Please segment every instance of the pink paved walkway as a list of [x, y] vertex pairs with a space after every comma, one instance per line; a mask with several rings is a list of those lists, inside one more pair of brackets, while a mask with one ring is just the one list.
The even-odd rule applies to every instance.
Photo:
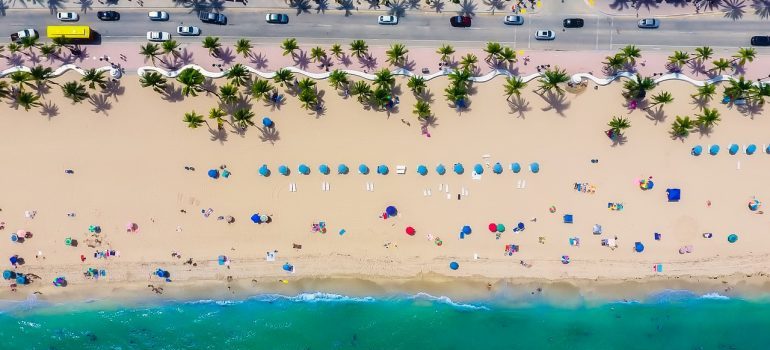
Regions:
[[[650, 17], [666, 17], [689, 16], [703, 14], [722, 15], [721, 11], [722, 7], [709, 7], [698, 9], [697, 10], [693, 2], [686, 2], [683, 0], [678, 0], [671, 2], [664, 1], [659, 3], [655, 0], [640, 0], [636, 1], [626, 0], [586, 0], [586, 2], [600, 12], [612, 16], [627, 16]], [[745, 16], [753, 16], [752, 11], [746, 2]]]

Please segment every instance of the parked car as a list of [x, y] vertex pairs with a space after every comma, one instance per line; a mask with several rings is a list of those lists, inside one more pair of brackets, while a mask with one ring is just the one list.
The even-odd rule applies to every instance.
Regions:
[[152, 11], [148, 13], [148, 16], [151, 21], [168, 21], [169, 19], [169, 15], [167, 12], [163, 11]]
[[563, 20], [563, 24], [564, 28], [582, 28], [584, 25], [584, 20], [580, 18], [569, 18]]
[[651, 18], [646, 18], [648, 19], [643, 19], [639, 20], [638, 25], [639, 28], [650, 29], [654, 29], [659, 27], [660, 23], [661, 22], [657, 19]]
[[198, 36], [202, 33], [201, 32], [200, 28], [193, 26], [178, 26], [177, 29], [177, 34], [181, 35], [182, 36]]
[[554, 40], [555, 38], [555, 32], [554, 32], [550, 30], [537, 30], [536, 32], [535, 39], [538, 40]]
[[287, 14], [277, 13], [270, 13], [266, 14], [266, 21], [267, 23], [276, 24], [287, 24], [289, 21], [289, 17]]
[[751, 39], [751, 45], [754, 46], [770, 46], [770, 36], [753, 36]]
[[162, 42], [167, 41], [171, 39], [170, 33], [166, 32], [158, 31], [149, 31], [146, 36], [148, 41]]
[[524, 21], [524, 20], [523, 16], [519, 15], [508, 15], [504, 17], [504, 24], [509, 25], [523, 25]]
[[38, 32], [34, 29], [29, 28], [31, 29], [25, 29], [11, 34], [10, 37], [12, 42], [18, 42], [22, 40], [24, 38], [30, 37], [37, 38], [39, 37]]
[[200, 12], [199, 17], [200, 20], [205, 23], [224, 25], [228, 24], [227, 23], [227, 17], [223, 14], [219, 13], [207, 12]]
[[120, 15], [118, 12], [114, 11], [98, 11], [97, 14], [97, 18], [103, 21], [116, 21], [120, 19]]
[[64, 22], [75, 22], [79, 20], [79, 16], [77, 13], [73, 12], [57, 12], [57, 19]]
[[398, 23], [398, 18], [397, 16], [389, 15], [382, 15], [378, 17], [378, 24], [383, 25], [397, 25]]
[[452, 27], [470, 27], [472, 22], [471, 17], [465, 16], [454, 16], [450, 18], [450, 23]]

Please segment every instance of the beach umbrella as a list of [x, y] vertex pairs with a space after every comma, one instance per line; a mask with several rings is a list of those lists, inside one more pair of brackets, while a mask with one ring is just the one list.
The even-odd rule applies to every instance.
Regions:
[[417, 168], [417, 173], [423, 176], [425, 176], [426, 175], [428, 171], [426, 166], [424, 165], [419, 165]]
[[257, 223], [258, 224], [262, 222], [262, 221], [259, 214], [257, 213], [254, 214], [250, 217], [252, 218], [250, 218], [253, 223]]
[[292, 265], [287, 262], [282, 267], [283, 270], [289, 272], [293, 272], [293, 265]]
[[278, 170], [281, 175], [288, 176], [290, 172], [290, 171], [288, 167], [284, 165], [280, 165], [278, 169]]
[[338, 174], [348, 174], [349, 170], [348, 166], [344, 164], [339, 164], [338, 167]]
[[455, 270], [457, 270], [459, 268], [459, 264], [458, 263], [453, 261], [449, 265], [450, 269]]
[[210, 169], [207, 174], [208, 174], [209, 177], [213, 179], [217, 179], [219, 176], [219, 171], [215, 169]]
[[11, 234], [11, 238], [10, 236], [12, 242], [18, 242], [19, 238], [17, 234]]
[[325, 164], [321, 164], [319, 167], [319, 172], [325, 175], [327, 175], [330, 173], [330, 169], [328, 165]]
[[227, 260], [227, 257], [223, 255], [219, 255], [218, 258], [218, 264], [220, 265], [224, 265]]
[[4, 270], [3, 273], [3, 279], [8, 280], [12, 279], [16, 277], [16, 273], [10, 270]]
[[360, 164], [358, 168], [359, 173], [366, 175], [369, 173], [369, 167], [364, 164]]
[[734, 243], [738, 240], [738, 236], [735, 234], [730, 234], [727, 239], [729, 243]]
[[394, 206], [390, 206], [386, 207], [386, 214], [389, 216], [396, 216], [398, 212], [396, 207]]
[[505, 231], [505, 227], [504, 224], [497, 224], [496, 230], [498, 231], [496, 232], [503, 232]]
[[261, 214], [259, 217], [261, 222], [266, 223], [269, 221], [269, 217], [267, 215]]
[[303, 164], [302, 164], [298, 167], [298, 171], [303, 175], [307, 175], [310, 173], [310, 169], [307, 165]]
[[517, 225], [517, 229], [520, 231], [524, 230], [525, 228], [525, 224], [523, 222], [519, 222]]
[[410, 226], [406, 228], [406, 234], [410, 235], [411, 236], [415, 235], [416, 231], [413, 227]]
[[389, 170], [387, 166], [383, 164], [377, 167], [377, 173], [383, 175], [387, 175], [389, 172]]
[[765, 149], [765, 153], [770, 154], [770, 145], [768, 145]]
[[477, 174], [483, 174], [484, 170], [482, 165], [480, 164], [475, 164], [474, 167], [474, 172]]
[[756, 199], [752, 199], [754, 200], [749, 201], [748, 206], [751, 211], [757, 211], [761, 205], [761, 202]]
[[462, 233], [467, 235], [472, 233], [471, 227], [467, 225], [465, 227], [464, 225], [461, 231]]
[[264, 117], [262, 121], [264, 127], [270, 128], [274, 126], [274, 122], [268, 117]]
[[460, 163], [455, 163], [454, 166], [454, 172], [459, 175], [462, 175], [464, 172], [464, 168], [462, 164]]
[[735, 155], [739, 150], [739, 146], [736, 144], [734, 143], [730, 145], [728, 151], [730, 155]]
[[265, 163], [259, 169], [259, 174], [262, 176], [266, 177], [270, 175], [270, 171]]
[[602, 232], [602, 226], [598, 224], [595, 224], [593, 227], [593, 234], [601, 234]]
[[492, 232], [496, 232], [497, 230], [497, 224], [495, 223], [490, 223], [488, 226], [489, 231]]
[[59, 276], [53, 280], [53, 285], [59, 287], [67, 285], [65, 284], [67, 283], [65, 278], [61, 276]]
[[165, 275], [165, 271], [161, 270], [163, 269], [158, 268], [155, 273], [156, 276], [159, 277], [164, 277]]
[[751, 144], [749, 145], [748, 145], [745, 151], [747, 155], [751, 155], [755, 153], [757, 149], [757, 147], [755, 144]]
[[511, 164], [511, 170], [515, 173], [519, 173], [521, 170], [521, 165], [517, 162]]
[[692, 148], [691, 153], [692, 155], [697, 156], [701, 155], [703, 150], [702, 146], [698, 145], [697, 145]]
[[501, 164], [498, 162], [499, 163], [495, 163], [493, 167], [493, 172], [496, 174], [500, 174], [503, 172], [503, 168]]
[[715, 144], [715, 145], [710, 146], [709, 150], [709, 154], [712, 155], [716, 155], [718, 154], [720, 150], [720, 146]]
[[18, 255], [14, 255], [10, 257], [9, 260], [12, 265], [16, 265], [18, 262]]
[[438, 175], [444, 175], [446, 173], [446, 169], [444, 165], [443, 164], [439, 164], [436, 168], [435, 170]]
[[539, 164], [540, 163], [534, 162], [530, 164], [530, 171], [533, 173], [538, 173], [540, 169]]
[[21, 274], [18, 274], [16, 278], [16, 283], [22, 285], [24, 285], [28, 283], [28, 280], [26, 276]]
[[642, 252], [644, 249], [644, 245], [640, 242], [635, 242], [634, 249], [637, 252]]

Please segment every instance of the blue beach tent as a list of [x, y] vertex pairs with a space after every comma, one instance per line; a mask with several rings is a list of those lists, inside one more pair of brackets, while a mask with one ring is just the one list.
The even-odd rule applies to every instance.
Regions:
[[270, 171], [267, 166], [268, 165], [264, 164], [259, 168], [259, 174], [266, 177], [270, 175]]
[[538, 173], [540, 169], [539, 164], [540, 163], [534, 162], [530, 164], [530, 171], [533, 173]]
[[344, 164], [339, 164], [338, 167], [338, 174], [348, 174], [349, 170], [348, 166]]
[[474, 172], [477, 174], [483, 174], [484, 170], [482, 165], [480, 164], [475, 164], [474, 167]]
[[207, 173], [210, 178], [214, 179], [218, 179], [219, 177], [219, 171], [215, 169], [210, 169]]
[[472, 233], [472, 230], [470, 226], [466, 225], [464, 225], [461, 231], [462, 233], [467, 235]]
[[323, 174], [323, 175], [327, 175], [330, 173], [330, 169], [328, 165], [324, 164], [321, 164], [319, 167], [319, 172]]
[[691, 155], [696, 156], [698, 156], [702, 154], [703, 149], [701, 145], [695, 145], [691, 150]]
[[681, 197], [681, 193], [680, 189], [675, 188], [671, 188], [666, 190], [667, 195], [669, 203], [670, 202], [677, 202], [679, 201]]
[[716, 155], [718, 154], [720, 150], [720, 146], [715, 144], [715, 145], [710, 146], [709, 150], [709, 154], [712, 155]]
[[299, 173], [303, 175], [307, 175], [310, 173], [310, 169], [307, 165], [303, 164], [301, 164], [298, 168]]
[[502, 165], [498, 162], [499, 163], [495, 163], [493, 167], [493, 172], [496, 174], [501, 174], [503, 170], [503, 169]]
[[521, 165], [517, 162], [511, 164], [511, 170], [515, 173], [519, 173], [521, 170]]
[[450, 269], [455, 270], [457, 270], [459, 268], [459, 264], [458, 263], [453, 261], [449, 265]]
[[360, 164], [358, 168], [359, 173], [364, 174], [362, 175], [367, 175], [369, 172], [370, 171], [368, 167], [364, 164]]
[[644, 245], [640, 242], [635, 242], [634, 249], [637, 252], [643, 252], [644, 250]]
[[460, 163], [455, 163], [454, 166], [454, 172], [459, 175], [462, 175], [464, 172], [464, 168], [462, 164]]
[[278, 169], [278, 170], [281, 175], [288, 176], [290, 172], [290, 171], [288, 167], [284, 165], [280, 165]]
[[730, 155], [734, 155], [737, 153], [738, 153], [740, 147], [736, 144], [734, 143], [730, 145], [728, 151]]
[[747, 146], [746, 151], [745, 151], [747, 155], [751, 155], [755, 153], [757, 149], [757, 147], [755, 144], [751, 144]]
[[418, 174], [423, 176], [427, 175], [427, 173], [428, 171], [426, 166], [424, 165], [419, 165], [417, 168], [417, 172]]
[[394, 206], [390, 206], [386, 207], [386, 214], [389, 216], [396, 216], [398, 212], [396, 207]]
[[439, 164], [436, 168], [436, 173], [440, 175], [444, 175], [446, 173], [446, 169], [444, 165], [443, 164]]
[[377, 173], [382, 175], [386, 175], [389, 173], [389, 169], [386, 165], [382, 164], [377, 167]]
[[264, 117], [262, 121], [264, 127], [270, 128], [274, 126], [274, 122], [268, 117]]

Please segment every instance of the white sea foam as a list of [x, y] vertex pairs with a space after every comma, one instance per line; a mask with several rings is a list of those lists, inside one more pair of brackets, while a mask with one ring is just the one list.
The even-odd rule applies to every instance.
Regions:
[[725, 296], [715, 292], [711, 292], [713, 293], [708, 293], [701, 296], [699, 297], [702, 299], [707, 299], [726, 300], [730, 300], [731, 298], [727, 296]]
[[407, 298], [412, 299], [420, 299], [433, 301], [445, 304], [459, 308], [463, 309], [482, 310], [489, 310], [489, 308], [485, 306], [481, 305], [482, 306], [476, 305], [456, 302], [452, 301], [449, 297], [445, 296], [434, 296], [430, 294], [422, 292], [420, 292], [415, 295]]
[[308, 302], [312, 303], [319, 302], [371, 302], [375, 301], [375, 298], [366, 296], [367, 297], [354, 297], [341, 295], [332, 293], [314, 292], [310, 293], [302, 293], [295, 296], [290, 296], [278, 294], [266, 294], [253, 297], [252, 300], [265, 301], [287, 300], [297, 302]]

